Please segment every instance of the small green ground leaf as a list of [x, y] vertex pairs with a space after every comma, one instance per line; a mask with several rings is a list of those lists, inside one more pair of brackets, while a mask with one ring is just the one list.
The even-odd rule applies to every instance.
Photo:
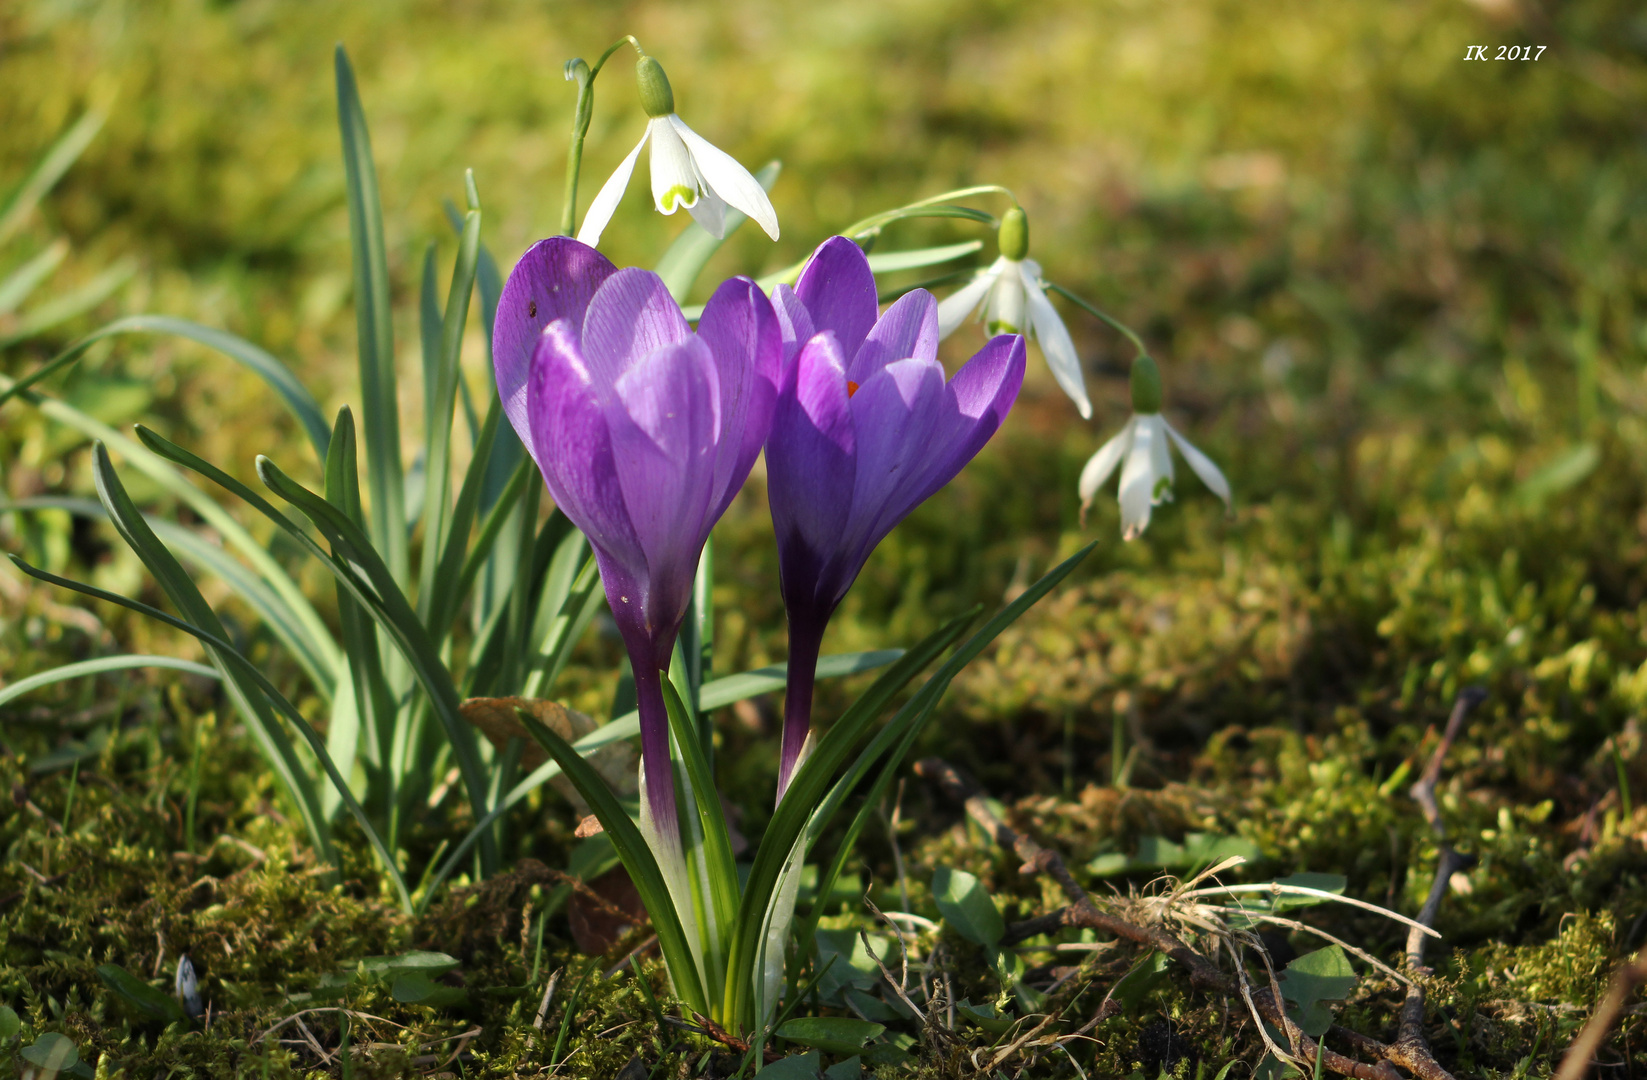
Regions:
[[814, 1049], [805, 1053], [786, 1057], [763, 1066], [759, 1075], [764, 1080], [819, 1080], [821, 1073], [821, 1061], [819, 1052]]
[[17, 1013], [8, 1006], [0, 1006], [0, 1043], [8, 1043], [19, 1035], [21, 1028], [21, 1022]]
[[790, 1042], [834, 1053], [851, 1054], [858, 1052], [867, 1042], [886, 1031], [885, 1025], [846, 1017], [806, 1017], [791, 1020], [779, 1027], [776, 1033], [778, 1037]]
[[969, 941], [993, 949], [1005, 933], [1004, 923], [994, 901], [975, 877], [965, 872], [940, 866], [933, 875], [932, 884], [933, 897], [945, 921]]
[[396, 1002], [434, 1007], [442, 1007], [460, 1004], [467, 1000], [467, 994], [462, 988], [446, 986], [435, 982], [424, 972], [412, 972], [394, 977], [390, 993]]
[[826, 1070], [823, 1075], [825, 1080], [858, 1080], [862, 1075], [862, 1060], [859, 1056], [855, 1055], [847, 1058]]
[[[1274, 884], [1314, 889], [1335, 894], [1342, 894], [1347, 886], [1347, 878], [1339, 874], [1308, 872], [1300, 872], [1279, 880]], [[1290, 908], [1298, 908], [1331, 902], [1324, 898], [1293, 894], [1277, 896], [1273, 904], [1273, 911], [1277, 913]]]
[[96, 968], [97, 974], [106, 986], [147, 1018], [168, 1023], [187, 1019], [184, 1009], [175, 998], [138, 978], [119, 965], [103, 964]]
[[1341, 946], [1333, 945], [1298, 957], [1279, 975], [1283, 998], [1297, 1006], [1293, 1017], [1305, 1033], [1318, 1039], [1331, 1025], [1332, 1013], [1322, 1002], [1345, 1000], [1358, 980]]
[[956, 1011], [966, 1019], [993, 1034], [1003, 1034], [1010, 1029], [1018, 1022], [1017, 1018], [998, 1012], [992, 1004], [984, 1003], [974, 1006], [968, 1000], [964, 999], [956, 1004]]
[[1152, 952], [1125, 974], [1110, 991], [1110, 996], [1130, 1014], [1137, 1012], [1150, 993], [1163, 979], [1170, 964], [1166, 955], [1159, 952]]
[[20, 1052], [22, 1058], [47, 1073], [69, 1071], [79, 1063], [78, 1050], [72, 1040], [62, 1034], [53, 1032], [43, 1034], [31, 1045]]

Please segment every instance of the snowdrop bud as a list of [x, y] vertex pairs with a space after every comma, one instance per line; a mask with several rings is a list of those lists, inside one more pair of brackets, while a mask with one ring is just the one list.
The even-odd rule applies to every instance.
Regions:
[[1001, 256], [1015, 262], [1022, 261], [1027, 255], [1029, 244], [1029, 233], [1026, 213], [1021, 207], [1015, 205], [1004, 214], [998, 230], [998, 248]]
[[1135, 359], [1131, 369], [1130, 382], [1133, 410], [1136, 414], [1155, 414], [1161, 411], [1163, 399], [1162, 383], [1157, 365], [1149, 355], [1141, 355]]
[[656, 118], [669, 116], [675, 112], [674, 100], [671, 85], [661, 65], [652, 57], [643, 55], [637, 63], [637, 80], [643, 108], [649, 117]]

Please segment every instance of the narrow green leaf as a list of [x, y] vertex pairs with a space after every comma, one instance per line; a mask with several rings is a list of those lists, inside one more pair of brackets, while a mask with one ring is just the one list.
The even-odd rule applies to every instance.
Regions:
[[[228, 641], [193, 624], [152, 606], [84, 583], [66, 579], [30, 565], [15, 555], [7, 555], [15, 565], [30, 577], [138, 612], [193, 636], [207, 646], [214, 656], [224, 658], [234, 670], [261, 691], [268, 704], [280, 711], [305, 739], [365, 834], [400, 897], [404, 911], [411, 912], [412, 904], [403, 878], [373, 826], [326, 752], [324, 742], [302, 715], [251, 661], [238, 652]], [[231, 678], [227, 685], [236, 685]]]
[[[739, 895], [739, 883], [724, 812], [709, 763], [698, 740], [698, 732], [676, 687], [670, 679], [663, 679], [663, 691], [672, 734], [690, 783], [697, 820], [703, 836], [705, 865], [709, 876], [709, 896], [719, 937], [729, 934], [734, 926]], [[710, 957], [712, 974], [720, 968], [721, 956]]]
[[[216, 542], [181, 525], [147, 513], [144, 519], [164, 543], [197, 569], [216, 576], [256, 612], [277, 639], [305, 671], [319, 694], [329, 702], [335, 691], [339, 650], [329, 635], [317, 640], [306, 622], [287, 603], [284, 597], [235, 559]], [[0, 512], [56, 509], [95, 520], [107, 520], [106, 510], [96, 501], [68, 497], [42, 496], [11, 503], [0, 502]]]
[[983, 242], [977, 239], [953, 244], [885, 253], [871, 253], [867, 257], [872, 274], [883, 274], [921, 268], [955, 260], [981, 250]]
[[68, 242], [60, 238], [51, 244], [0, 280], [0, 314], [11, 314], [52, 274], [65, 258], [69, 250]]
[[338, 114], [347, 185], [354, 272], [363, 431], [367, 462], [367, 487], [370, 493], [370, 535], [396, 583], [407, 581], [408, 559], [403, 470], [400, 455], [399, 408], [397, 395], [390, 292], [379, 195], [368, 130], [352, 67], [341, 43], [334, 51]]
[[[432, 403], [433, 411], [425, 417], [425, 446], [426, 482], [423, 510], [423, 550], [418, 609], [426, 627], [439, 638], [445, 623], [433, 621], [433, 607], [437, 599], [436, 579], [454, 522], [451, 501], [451, 442], [457, 385], [461, 379], [461, 344], [473, 291], [478, 255], [481, 214], [477, 208], [468, 212], [443, 315], [440, 349]], [[472, 497], [478, 503], [479, 491], [477, 486]], [[460, 562], [450, 568], [456, 572]], [[468, 541], [465, 534], [459, 543]]]
[[[332, 545], [336, 558], [326, 560], [335, 575], [342, 580], [398, 648], [427, 696], [429, 704], [445, 732], [476, 818], [487, 814], [487, 778], [479, 759], [473, 728], [462, 719], [456, 687], [435, 643], [431, 640], [386, 565], [358, 525], [325, 500], [289, 478], [268, 458], [257, 458], [258, 475], [274, 491], [306, 514]], [[489, 873], [498, 864], [495, 843], [482, 839], [482, 861]]]
[[89, 109], [53, 143], [24, 180], [10, 193], [0, 211], [0, 242], [7, 240], [15, 233], [27, 216], [81, 155], [101, 128], [106, 118], [100, 110]]
[[239, 655], [227, 642], [227, 634], [216, 615], [181, 566], [149, 528], [119, 480], [104, 444], [94, 444], [94, 478], [99, 498], [118, 532], [143, 562], [188, 623], [226, 645], [207, 652], [224, 677], [225, 684], [297, 809], [323, 858], [331, 858], [330, 841], [320, 802], [310, 775], [265, 702], [234, 668], [229, 654]]
[[503, 414], [501, 402], [494, 389], [490, 407], [449, 519], [444, 550], [434, 573], [426, 626], [439, 642], [451, 633], [453, 622], [467, 594], [463, 571], [468, 562], [468, 541], [483, 491], [490, 455]]
[[120, 670], [149, 667], [178, 670], [194, 675], [216, 679], [221, 677], [216, 669], [190, 661], [164, 656], [136, 654], [129, 654], [82, 661], [61, 666], [17, 681], [0, 689], [0, 705], [4, 705], [42, 687], [64, 681]]
[[709, 1003], [697, 975], [693, 955], [655, 858], [638, 828], [599, 775], [573, 747], [524, 711], [518, 713], [523, 724], [572, 782], [608, 833], [652, 920], [662, 950], [675, 983], [675, 989], [691, 1008], [707, 1015]]
[[25, 378], [0, 389], [0, 403], [79, 359], [96, 342], [112, 336], [134, 333], [155, 333], [179, 336], [210, 348], [238, 362], [259, 376], [276, 392], [308, 434], [319, 458], [323, 459], [329, 436], [329, 428], [314, 398], [283, 362], [268, 352], [232, 334], [183, 319], [157, 315], [134, 315], [115, 320], [89, 333]]
[[135, 275], [138, 263], [131, 259], [122, 259], [79, 287], [56, 295], [22, 314], [5, 334], [0, 334], [0, 347], [23, 341], [87, 312], [112, 295]]

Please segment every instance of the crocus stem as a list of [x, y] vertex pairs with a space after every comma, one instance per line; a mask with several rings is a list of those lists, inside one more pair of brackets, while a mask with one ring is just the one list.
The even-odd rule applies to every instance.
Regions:
[[778, 801], [782, 799], [791, 780], [809, 729], [816, 668], [824, 629], [791, 622], [783, 728], [780, 747], [780, 770], [778, 788]]
[[642, 754], [647, 782], [647, 795], [653, 819], [661, 833], [672, 837], [677, 835], [677, 816], [669, 738], [669, 721], [662, 691], [663, 674], [653, 663], [644, 660], [632, 664], [642, 745]]

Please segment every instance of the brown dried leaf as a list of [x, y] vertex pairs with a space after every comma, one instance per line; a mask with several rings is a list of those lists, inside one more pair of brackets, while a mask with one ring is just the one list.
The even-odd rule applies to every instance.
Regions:
[[[504, 697], [468, 699], [460, 707], [464, 718], [480, 730], [501, 753], [511, 738], [518, 737], [523, 741], [520, 764], [524, 772], [534, 770], [547, 760], [547, 754], [531, 736], [517, 715], [516, 709], [524, 709], [536, 720], [568, 742], [573, 742], [597, 729], [601, 725], [591, 717], [551, 700]], [[598, 750], [587, 758], [620, 798], [632, 795], [638, 790], [636, 753], [628, 741], [619, 741]], [[550, 782], [571, 802], [578, 815], [587, 815], [590, 809], [565, 776], [560, 774]]]

